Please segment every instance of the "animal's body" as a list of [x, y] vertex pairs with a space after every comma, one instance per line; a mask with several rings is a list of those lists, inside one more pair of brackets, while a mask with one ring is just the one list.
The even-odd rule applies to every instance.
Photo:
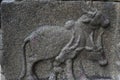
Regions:
[[[74, 27], [73, 28], [69, 30], [64, 27], [60, 26], [42, 26], [40, 27], [36, 30], [32, 32], [29, 36], [25, 38], [23, 46], [23, 70], [20, 77], [19, 76], [19, 80], [22, 80], [26, 73], [26, 69], [28, 69], [27, 72], [28, 70], [27, 74], [30, 76], [26, 79], [31, 80], [39, 80], [34, 73], [32, 69], [34, 68], [34, 64], [37, 62], [42, 60], [54, 58], [56, 60], [54, 61], [63, 62], [65, 61], [68, 68], [68, 72], [71, 71], [71, 73], [68, 78], [70, 79], [67, 80], [75, 80], [70, 78], [73, 78], [72, 71], [70, 70], [72, 67], [72, 59], [80, 52], [76, 52], [80, 50], [80, 51], [86, 48], [86, 42], [89, 37], [93, 38], [92, 37], [90, 34], [91, 34], [93, 30], [93, 28], [97, 29], [99, 28], [94, 26], [92, 27], [90, 26], [94, 25], [98, 25], [107, 26], [108, 24], [107, 19], [103, 23], [103, 17], [100, 13], [96, 14], [94, 13], [90, 18], [87, 14], [87, 16], [84, 15], [77, 20], [72, 27]], [[28, 43], [31, 49], [31, 53], [27, 55], [29, 55], [29, 59], [27, 61], [29, 62], [26, 62], [26, 46]], [[101, 17], [101, 19], [96, 22], [98, 23], [95, 23], [96, 20]], [[93, 44], [91, 50], [94, 47]], [[49, 79], [52, 80], [57, 80], [55, 79]], [[91, 39], [90, 42], [93, 42]], [[29, 65], [26, 64], [29, 63]], [[74, 30], [74, 34], [73, 32]], [[57, 66], [59, 66], [58, 64]], [[71, 46], [73, 47], [70, 47]]]
[[[45, 26], [41, 27], [37, 30], [28, 36], [25, 40], [25, 42], [29, 42], [29, 45], [30, 43], [32, 53], [38, 55], [36, 56], [37, 60], [47, 59], [49, 58], [56, 57], [60, 52], [63, 47], [68, 43], [71, 38], [73, 33], [72, 32], [71, 30], [67, 30], [63, 27], [57, 26]], [[82, 35], [81, 33], [81, 37], [83, 37], [81, 40], [82, 43], [80, 44], [84, 44], [79, 46], [84, 46], [85, 44], [85, 40], [87, 40], [83, 38], [85, 38], [84, 32], [83, 34], [83, 31], [81, 31]], [[75, 34], [76, 39], [78, 36], [77, 34], [79, 33], [75, 32], [76, 36]], [[34, 57], [33, 55], [32, 57]]]
[[[27, 55], [31, 56], [26, 60], [29, 62], [30, 61], [31, 66], [28, 67], [27, 65], [26, 67], [32, 69], [32, 67], [34, 64], [35, 63], [39, 61], [47, 59], [56, 58], [60, 53], [62, 49], [70, 40], [73, 34], [74, 33], [70, 30], [65, 29], [64, 27], [58, 26], [43, 26], [37, 29], [37, 30], [33, 32], [24, 40], [24, 44], [23, 48], [26, 49], [26, 45], [29, 44], [29, 45], [31, 49], [31, 53], [27, 54]], [[79, 46], [84, 47], [85, 43], [85, 36], [84, 32], [80, 29], [80, 30], [77, 29], [75, 32], [75, 39], [79, 38], [78, 37], [78, 33], [77, 30], [78, 30], [81, 35], [81, 39], [80, 40], [81, 42]], [[23, 67], [24, 69], [25, 67], [26, 63], [25, 61]], [[27, 70], [23, 69], [23, 70], [23, 73], [21, 74], [25, 74], [24, 70], [25, 71]], [[26, 50], [24, 51], [24, 55], [26, 55], [26, 51], [25, 53]], [[23, 59], [26, 59], [25, 57], [27, 56], [24, 56]], [[74, 40], [75, 42], [77, 41], [75, 40]], [[32, 78], [31, 80], [33, 80]]]

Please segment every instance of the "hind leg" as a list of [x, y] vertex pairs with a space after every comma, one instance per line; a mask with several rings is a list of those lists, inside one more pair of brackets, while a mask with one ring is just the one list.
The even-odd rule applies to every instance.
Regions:
[[29, 61], [27, 64], [27, 78], [26, 76], [27, 79], [25, 80], [39, 80], [37, 76], [34, 71], [35, 71], [34, 68], [37, 61], [36, 62], [34, 61]]
[[67, 59], [69, 60], [66, 60], [65, 64], [66, 62], [66, 71], [67, 79], [70, 80], [75, 80], [73, 73], [73, 63], [72, 59]]
[[58, 73], [62, 72], [63, 70], [60, 66], [61, 63], [56, 61], [54, 61], [53, 66], [53, 71], [50, 75], [49, 80], [57, 80], [57, 77]]

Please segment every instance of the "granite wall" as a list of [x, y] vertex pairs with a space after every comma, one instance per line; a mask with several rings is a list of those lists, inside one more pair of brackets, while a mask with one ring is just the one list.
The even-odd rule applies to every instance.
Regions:
[[[63, 26], [66, 21], [71, 19], [76, 20], [80, 17], [83, 13], [81, 8], [85, 5], [80, 1], [67, 1], [59, 2], [55, 1], [53, 2], [45, 1], [33, 0], [31, 1], [9, 2], [3, 2], [2, 5], [2, 24], [1, 24], [3, 32], [3, 42], [4, 46], [3, 59], [2, 67], [7, 80], [17, 80], [18, 76], [19, 76], [22, 69], [22, 55], [23, 51], [21, 45], [22, 47], [23, 42], [27, 35], [28, 35], [37, 28], [41, 25], [52, 25]], [[92, 54], [89, 54], [85, 51], [74, 60], [74, 70], [75, 78], [79, 80], [79, 75], [81, 72], [80, 67], [81, 65], [79, 61], [81, 60], [84, 69], [86, 74], [89, 76], [98, 76], [110, 77], [114, 80], [120, 80], [119, 76], [120, 72], [118, 69], [119, 67], [119, 59], [118, 55], [120, 55], [118, 50], [119, 46], [120, 36], [119, 37], [120, 31], [119, 33], [120, 17], [120, 3], [114, 2], [104, 2], [94, 1], [93, 6], [95, 6], [97, 9], [102, 11], [110, 20], [110, 27], [106, 29], [104, 37], [104, 47], [105, 53], [107, 56], [108, 62], [109, 60], [108, 66], [104, 67], [100, 67], [99, 64], [93, 61], [89, 60], [89, 56]], [[52, 65], [51, 60], [44, 60], [46, 61], [42, 61], [36, 65], [35, 71], [37, 74], [39, 78], [44, 78], [48, 77], [51, 72]], [[27, 56], [30, 52], [28, 47]]]

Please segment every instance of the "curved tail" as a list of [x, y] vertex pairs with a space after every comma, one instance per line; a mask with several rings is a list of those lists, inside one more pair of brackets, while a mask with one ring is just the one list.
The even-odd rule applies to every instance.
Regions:
[[30, 40], [29, 39], [25, 39], [23, 44], [22, 47], [23, 52], [22, 57], [23, 62], [22, 65], [22, 71], [18, 79], [18, 80], [22, 80], [23, 77], [24, 79], [26, 72], [27, 68], [26, 57], [26, 46], [29, 41], [30, 43]]

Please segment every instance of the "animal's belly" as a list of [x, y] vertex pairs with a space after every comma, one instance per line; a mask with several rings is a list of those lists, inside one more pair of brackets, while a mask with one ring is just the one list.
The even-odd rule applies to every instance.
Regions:
[[72, 36], [72, 35], [71, 31], [66, 30], [62, 29], [52, 29], [44, 31], [41, 33], [41, 34], [31, 41], [30, 46], [31, 44], [32, 53], [38, 55], [36, 56], [40, 59], [46, 59], [54, 57], [58, 55], [63, 47], [68, 43]]

